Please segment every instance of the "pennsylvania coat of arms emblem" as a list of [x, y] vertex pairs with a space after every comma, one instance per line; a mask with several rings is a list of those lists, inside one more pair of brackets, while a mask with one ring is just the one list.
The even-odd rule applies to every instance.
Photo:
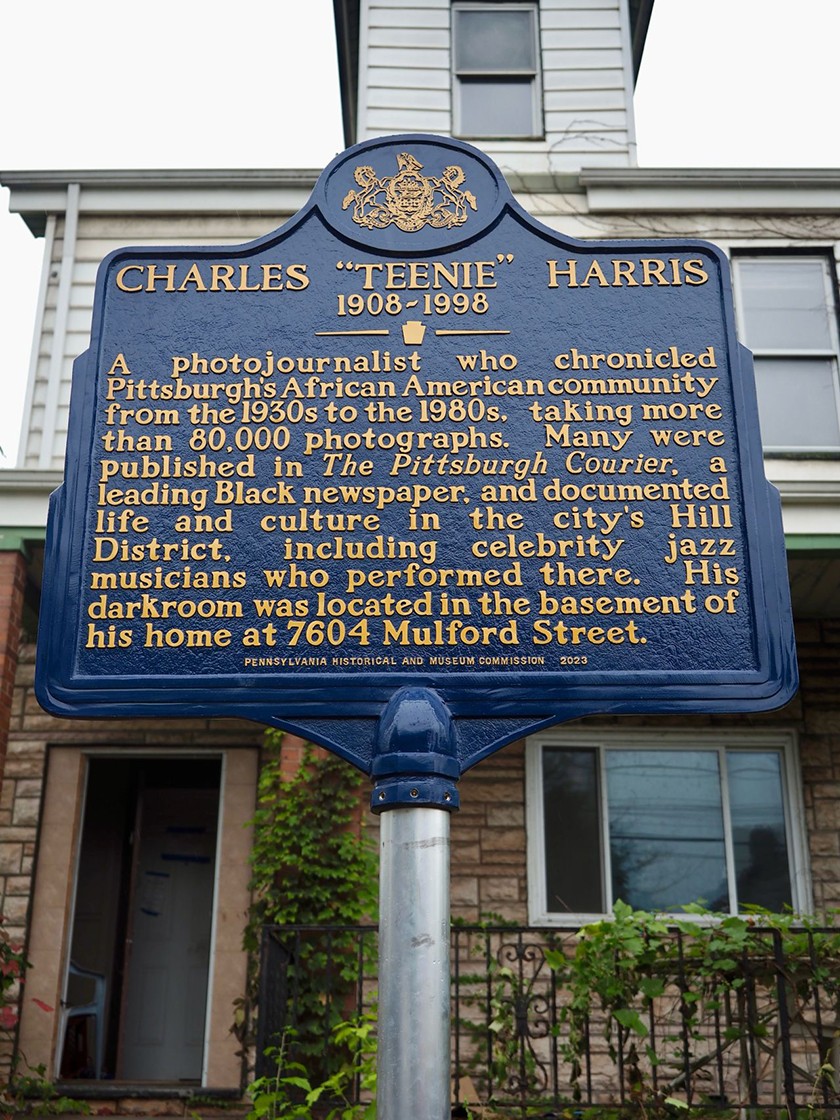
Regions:
[[459, 189], [466, 177], [462, 167], [447, 165], [440, 177], [421, 175], [423, 165], [408, 153], [398, 153], [398, 173], [378, 179], [372, 167], [365, 165], [357, 166], [353, 177], [361, 189], [349, 191], [341, 203], [344, 210], [353, 205], [352, 221], [369, 229], [379, 229], [394, 225], [406, 232], [416, 232], [426, 225], [436, 228], [450, 228], [464, 224], [468, 217], [468, 207], [475, 211], [477, 207], [475, 197], [470, 191]]

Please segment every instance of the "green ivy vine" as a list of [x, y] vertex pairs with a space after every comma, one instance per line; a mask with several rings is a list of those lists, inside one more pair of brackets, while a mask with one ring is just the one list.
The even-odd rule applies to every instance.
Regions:
[[[358, 812], [364, 776], [340, 759], [306, 744], [299, 770], [291, 779], [282, 777], [281, 756], [283, 733], [271, 730], [266, 734], [264, 760], [258, 782], [257, 809], [253, 819], [254, 840], [250, 859], [252, 902], [244, 941], [252, 960], [248, 1002], [240, 1008], [238, 1030], [244, 1042], [251, 1041], [253, 1012], [259, 1013], [258, 953], [263, 926], [316, 925], [351, 926], [375, 919], [377, 909], [378, 857]], [[324, 1038], [347, 1016], [348, 1000], [352, 1000], [358, 965], [355, 933], [303, 936], [289, 970], [295, 994], [296, 1013], [291, 1035], [295, 1061], [306, 1063], [313, 1079], [328, 1075], [322, 1064]], [[325, 1003], [322, 985], [327, 972], [333, 979], [332, 999]]]
[[[671, 1115], [685, 1109], [685, 1081], [730, 1055], [737, 1066], [750, 1045], [772, 1058], [775, 1045], [771, 1033], [776, 1004], [772, 998], [749, 1011], [745, 978], [748, 974], [755, 989], [776, 992], [783, 960], [784, 991], [789, 1013], [795, 1019], [819, 986], [831, 1007], [840, 1001], [840, 930], [821, 927], [814, 921], [795, 914], [774, 914], [758, 909], [746, 916], [713, 914], [699, 905], [688, 906], [685, 920], [636, 910], [618, 900], [613, 917], [581, 928], [571, 956], [561, 948], [547, 950], [546, 959], [567, 996], [559, 1016], [563, 1029], [560, 1050], [571, 1069], [571, 1083], [576, 1101], [582, 1098], [580, 1082], [589, 1044], [588, 1032], [599, 1022], [610, 1058], [623, 1064], [629, 1098], [646, 1116]], [[717, 1010], [724, 1023], [717, 1046], [710, 1046], [702, 1025], [703, 1015]], [[833, 1094], [835, 1072], [823, 1061], [816, 1075], [797, 1068], [799, 1075], [810, 1078], [816, 1100], [823, 1081], [830, 1081]], [[652, 1026], [657, 1013], [678, 1001], [680, 1030], [671, 1016], [659, 1022], [657, 1050], [650, 1045]], [[774, 938], [781, 956], [774, 957]]]
[[266, 736], [265, 759], [258, 782], [258, 806], [253, 820], [254, 838], [251, 858], [253, 900], [248, 928], [249, 948], [256, 948], [260, 928], [267, 924], [352, 924], [371, 919], [376, 915], [378, 866], [376, 853], [368, 837], [354, 825], [364, 776], [338, 757], [318, 751], [307, 743], [299, 773], [289, 779], [282, 779], [280, 756], [283, 732], [269, 731]]

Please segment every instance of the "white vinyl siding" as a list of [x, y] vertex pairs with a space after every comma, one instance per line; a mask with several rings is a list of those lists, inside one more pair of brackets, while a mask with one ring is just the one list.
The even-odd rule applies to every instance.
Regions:
[[450, 21], [449, 0], [410, 0], [390, 0], [386, 3], [371, 2], [362, 5], [359, 139], [395, 132], [412, 131], [445, 135], [451, 133], [450, 53]]
[[[474, 141], [511, 174], [575, 171], [583, 167], [624, 167], [635, 164], [635, 144], [632, 117], [632, 70], [625, 0], [541, 0], [539, 7], [542, 116], [541, 138]], [[456, 127], [453, 104], [450, 0], [370, 0], [362, 6], [359, 97], [359, 140], [407, 130], [450, 136]]]
[[[59, 216], [51, 249], [40, 333], [37, 343], [37, 357], [33, 362], [18, 463], [21, 469], [61, 470], [64, 465], [73, 360], [89, 347], [96, 274], [102, 259], [114, 249], [131, 246], [239, 244], [271, 232], [287, 217], [280, 214], [242, 217], [234, 214], [216, 215], [198, 218], [191, 214], [144, 217], [93, 215], [80, 213], [74, 242], [65, 260], [65, 216]], [[63, 283], [70, 285], [65, 297]]]
[[410, 51], [430, 49], [448, 50], [449, 40], [448, 28], [384, 28], [372, 27], [370, 33], [370, 46], [406, 49]]

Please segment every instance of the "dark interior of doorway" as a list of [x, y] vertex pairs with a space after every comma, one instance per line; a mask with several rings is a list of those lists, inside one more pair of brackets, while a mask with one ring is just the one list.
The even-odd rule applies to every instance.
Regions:
[[[138, 1015], [137, 980], [131, 981], [132, 951], [138, 923], [159, 904], [148, 892], [184, 883], [178, 876], [197, 874], [213, 879], [221, 767], [219, 758], [129, 758], [90, 758], [78, 869], [67, 990], [62, 1017], [60, 1079], [200, 1082], [200, 1067], [193, 1058], [181, 1069], [164, 1057], [157, 1069], [154, 1056], [139, 1068], [127, 1058], [132, 1015]], [[143, 831], [147, 839], [153, 825], [168, 836], [159, 871], [143, 865]], [[212, 889], [201, 892], [201, 914], [191, 916], [192, 925], [199, 922], [209, 947]], [[206, 997], [208, 959], [197, 982], [202, 1002]], [[162, 960], [170, 949], [165, 939], [152, 947]], [[203, 1021], [203, 1005], [195, 1014]]]

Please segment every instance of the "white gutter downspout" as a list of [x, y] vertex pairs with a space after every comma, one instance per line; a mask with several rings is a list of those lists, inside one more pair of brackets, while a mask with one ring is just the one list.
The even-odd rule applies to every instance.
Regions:
[[49, 214], [46, 223], [41, 271], [32, 339], [26, 392], [20, 428], [17, 457], [17, 469], [22, 470], [26, 469], [31, 429], [31, 419], [40, 354], [40, 344], [45, 316], [47, 294], [52, 266], [52, 259], [57, 221], [55, 214]]
[[55, 322], [51, 349], [41, 442], [37, 468], [46, 470], [54, 467], [54, 444], [57, 416], [63, 378], [68, 318], [71, 299], [72, 277], [75, 255], [79, 212], [80, 184], [71, 182], [67, 188], [67, 197], [64, 226], [62, 255], [57, 296]]

